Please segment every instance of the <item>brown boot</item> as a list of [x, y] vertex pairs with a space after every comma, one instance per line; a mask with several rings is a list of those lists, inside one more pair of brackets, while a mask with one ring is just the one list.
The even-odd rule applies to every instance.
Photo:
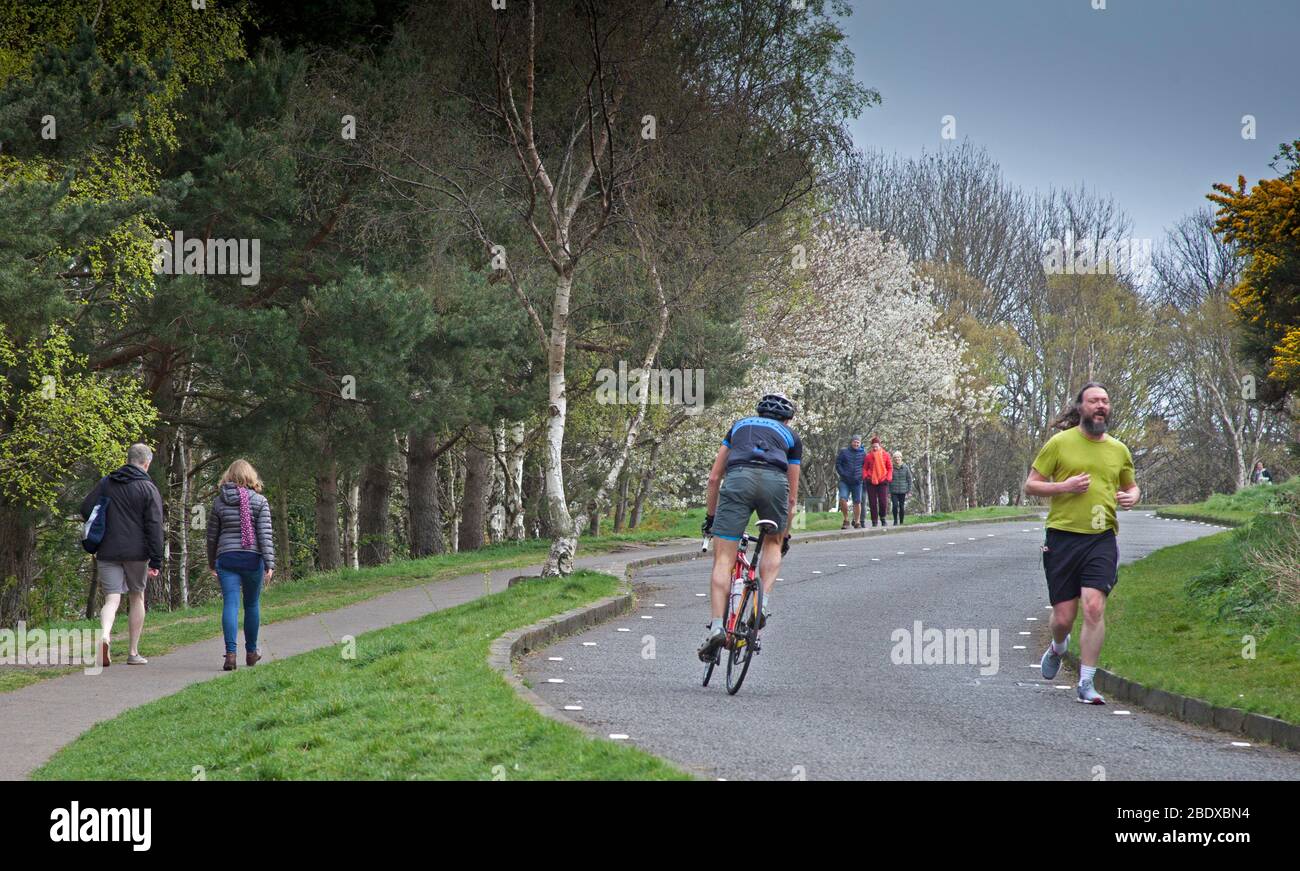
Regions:
[[237, 667], [237, 656], [233, 653], [227, 653], [224, 658], [223, 669], [225, 671], [234, 671]]
[[849, 506], [847, 500], [840, 500], [839, 504], [842, 515], [842, 524], [841, 529], [849, 529]]
[[107, 641], [101, 641], [101, 667], [108, 667], [112, 665], [111, 661], [109, 645]]
[[249, 667], [253, 667], [262, 658], [259, 652], [253, 651], [248, 651], [246, 654], [246, 665]]

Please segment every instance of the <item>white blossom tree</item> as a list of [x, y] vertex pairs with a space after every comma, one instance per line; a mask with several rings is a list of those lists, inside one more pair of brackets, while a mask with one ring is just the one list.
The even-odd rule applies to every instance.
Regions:
[[925, 443], [928, 421], [932, 443], [941, 441], [959, 409], [992, 401], [991, 390], [970, 388], [963, 340], [940, 324], [940, 311], [931, 303], [927, 283], [918, 278], [901, 245], [887, 241], [879, 231], [827, 223], [792, 252], [787, 289], [753, 294], [744, 320], [753, 365], [744, 383], [684, 426], [667, 458], [672, 468], [660, 478], [673, 504], [697, 500], [713, 453], [731, 421], [752, 412], [755, 401], [766, 392], [785, 392], [800, 405], [794, 427], [806, 444], [804, 470], [808, 493], [819, 493], [834, 485], [833, 456], [848, 432], [874, 432], [887, 443], [919, 456]]

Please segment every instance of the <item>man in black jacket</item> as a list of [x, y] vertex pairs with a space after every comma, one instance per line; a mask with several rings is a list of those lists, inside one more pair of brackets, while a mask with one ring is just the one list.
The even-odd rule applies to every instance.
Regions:
[[152, 449], [142, 444], [134, 444], [128, 449], [128, 463], [101, 480], [83, 502], [80, 509], [81, 516], [86, 519], [104, 495], [110, 498], [105, 513], [104, 537], [96, 553], [99, 584], [105, 595], [104, 605], [101, 611], [101, 665], [110, 666], [109, 640], [122, 593], [129, 592], [129, 647], [128, 664], [146, 664], [147, 660], [139, 654], [138, 647], [145, 617], [145, 590], [147, 579], [157, 577], [162, 564], [163, 546], [163, 514], [160, 494], [147, 473], [152, 457]]

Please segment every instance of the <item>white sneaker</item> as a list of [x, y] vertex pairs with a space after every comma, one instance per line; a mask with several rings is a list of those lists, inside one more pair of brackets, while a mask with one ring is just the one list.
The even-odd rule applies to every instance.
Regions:
[[1077, 687], [1077, 702], [1096, 705], [1104, 705], [1105, 701], [1103, 697], [1094, 690], [1093, 681], [1089, 680], [1080, 683]]

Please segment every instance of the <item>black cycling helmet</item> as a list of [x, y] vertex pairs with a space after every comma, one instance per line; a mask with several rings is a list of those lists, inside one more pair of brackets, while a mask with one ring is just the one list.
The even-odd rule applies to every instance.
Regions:
[[784, 395], [779, 393], [764, 395], [756, 406], [757, 415], [784, 420], [788, 420], [796, 414], [796, 407], [793, 402]]

